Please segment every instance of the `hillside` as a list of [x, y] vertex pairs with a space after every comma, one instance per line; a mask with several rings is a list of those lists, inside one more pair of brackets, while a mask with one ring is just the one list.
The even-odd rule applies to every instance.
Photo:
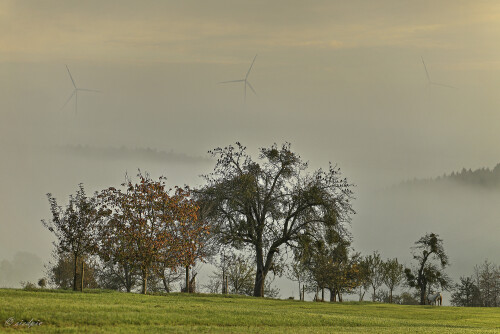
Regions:
[[33, 326], [30, 330], [37, 333], [72, 332], [113, 333], [153, 332], [254, 333], [398, 333], [406, 332], [419, 333], [498, 333], [500, 329], [500, 314], [497, 309], [439, 307], [423, 306], [407, 306], [365, 303], [346, 303], [340, 304], [303, 302], [288, 300], [261, 299], [237, 296], [172, 294], [165, 296], [149, 296], [103, 291], [90, 291], [82, 294], [69, 291], [39, 291], [33, 292], [18, 290], [0, 289], [0, 318], [3, 322], [1, 329], [7, 332], [15, 332], [14, 328], [3, 323], [8, 319], [42, 321], [41, 326]]

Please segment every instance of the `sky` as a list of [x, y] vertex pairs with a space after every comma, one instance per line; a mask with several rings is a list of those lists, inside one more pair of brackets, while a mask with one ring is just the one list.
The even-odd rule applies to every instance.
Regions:
[[[53, 238], [39, 221], [50, 217], [46, 193], [51, 193], [63, 203], [82, 181], [89, 193], [122, 183], [125, 174], [134, 175], [139, 168], [155, 177], [165, 175], [171, 185], [202, 185], [199, 175], [209, 173], [215, 164], [206, 151], [240, 142], [254, 155], [259, 148], [287, 141], [314, 168], [327, 167], [329, 160], [337, 165], [355, 186], [355, 211], [351, 229], [356, 249], [366, 254], [378, 249], [384, 257], [400, 257], [410, 262], [410, 245], [427, 232], [438, 232], [449, 246], [453, 277], [470, 274], [474, 265], [499, 252], [496, 222], [500, 216], [492, 194], [467, 195], [451, 191], [445, 194], [395, 194], [390, 188], [406, 179], [434, 177], [466, 168], [494, 167], [500, 160], [498, 152], [500, 112], [500, 44], [500, 4], [496, 1], [238, 1], [48, 1], [0, 0], [0, 8], [0, 198], [0, 260], [15, 262], [34, 253], [43, 264], [50, 258]], [[243, 83], [217, 84], [222, 81], [243, 79], [257, 54], [248, 79], [257, 94], [248, 90], [245, 100]], [[69, 68], [77, 87], [101, 92], [79, 91], [77, 111], [74, 98], [65, 105], [74, 88], [65, 66]], [[436, 85], [429, 82], [445, 84], [455, 88]]]

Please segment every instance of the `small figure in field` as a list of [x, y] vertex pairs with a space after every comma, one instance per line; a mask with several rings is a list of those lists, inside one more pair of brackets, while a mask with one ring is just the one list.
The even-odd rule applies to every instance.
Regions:
[[442, 302], [443, 298], [441, 293], [439, 292], [438, 292], [434, 294], [428, 294], [427, 298], [429, 305], [437, 305], [442, 306]]

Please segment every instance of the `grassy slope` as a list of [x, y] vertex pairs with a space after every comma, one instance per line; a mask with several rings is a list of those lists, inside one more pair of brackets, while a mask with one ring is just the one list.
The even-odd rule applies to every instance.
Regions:
[[138, 332], [159, 333], [170, 332], [179, 333], [196, 331], [206, 333], [218, 332], [233, 333], [330, 333], [334, 332], [375, 333], [500, 333], [500, 309], [415, 306], [405, 306], [365, 303], [346, 303], [340, 304], [287, 301], [234, 296], [226, 297], [215, 295], [191, 295], [173, 294], [166, 296], [146, 296], [135, 294], [93, 291], [85, 293], [39, 291], [35, 292], [7, 289], [0, 289], [0, 331], [15, 332], [13, 328], [4, 326], [4, 321], [13, 316], [16, 320], [33, 319], [43, 321], [42, 326], [30, 328], [29, 332], [118, 332], [125, 333]]

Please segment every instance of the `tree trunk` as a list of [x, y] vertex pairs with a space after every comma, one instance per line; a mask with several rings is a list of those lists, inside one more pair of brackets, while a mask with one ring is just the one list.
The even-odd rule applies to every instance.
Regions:
[[83, 292], [84, 284], [84, 259], [82, 256], [81, 276], [81, 284], [80, 288], [81, 290], [79, 291]]
[[226, 286], [226, 282], [225, 267], [225, 263], [222, 271], [222, 284], [221, 291], [222, 289], [222, 294], [226, 294], [227, 291]]
[[303, 284], [302, 287], [302, 301], [305, 301], [305, 284]]
[[359, 292], [359, 300], [360, 302], [363, 301], [364, 296], [366, 292], [364, 288], [361, 286], [358, 288], [360, 289]]
[[342, 295], [340, 291], [338, 291], [338, 300], [339, 302], [343, 302]]
[[147, 284], [148, 274], [147, 270], [143, 270], [142, 288], [142, 292], [143, 294], [147, 294]]
[[128, 264], [127, 264], [123, 265], [123, 266], [125, 277], [125, 285], [126, 291], [130, 293], [131, 291], [131, 286], [132, 288], [130, 273], [128, 266]]
[[389, 302], [390, 303], [392, 304], [393, 300], [393, 291], [394, 290], [390, 289]]
[[265, 272], [264, 274], [263, 252], [261, 247], [257, 246], [256, 247], [256, 256], [257, 268], [255, 281], [254, 290], [253, 296], [258, 297], [263, 297], [264, 295], [263, 290], [264, 292]]
[[165, 291], [168, 293], [170, 293], [169, 285], [166, 278], [165, 279], [165, 275], [163, 275], [162, 278], [163, 283]]
[[73, 289], [75, 291], [77, 291], [77, 256], [78, 255], [74, 254], [74, 272]]
[[190, 292], [190, 288], [189, 271], [189, 266], [187, 266], [185, 267], [186, 273], [185, 281], [186, 287], [186, 293], [189, 293]]
[[372, 301], [375, 302], [376, 300], [376, 290], [374, 286], [373, 285], [373, 290]]
[[330, 302], [336, 302], [336, 293], [335, 289], [331, 288], [333, 289], [330, 289]]
[[420, 293], [420, 305], [426, 305], [425, 300], [425, 289], [426, 291], [425, 287], [421, 287], [420, 290], [421, 290]]
[[325, 290], [323, 286], [322, 289], [321, 301], [324, 302], [324, 290]]
[[263, 250], [261, 246], [256, 245], [256, 257], [257, 267], [255, 283], [254, 290], [254, 297], [264, 297], [265, 279], [272, 265], [273, 261], [273, 257], [277, 250], [274, 246], [271, 247], [266, 257], [266, 260], [264, 264]]

